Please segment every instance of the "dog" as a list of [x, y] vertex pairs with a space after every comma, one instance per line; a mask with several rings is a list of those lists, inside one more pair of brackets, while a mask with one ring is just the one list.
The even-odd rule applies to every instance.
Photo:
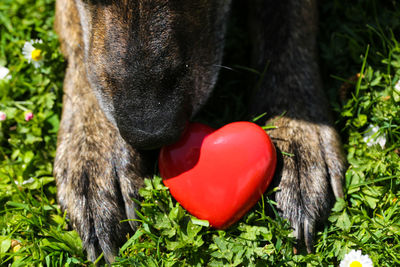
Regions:
[[[138, 190], [143, 184], [143, 178], [151, 176], [154, 164], [150, 151], [178, 140], [188, 122], [203, 106], [215, 86], [224, 50], [225, 35], [231, 4], [230, 0], [177, 1], [168, 0], [57, 0], [55, 28], [59, 36], [62, 51], [68, 63], [64, 83], [63, 111], [59, 130], [54, 172], [58, 189], [58, 201], [63, 210], [67, 211], [72, 226], [80, 235], [89, 260], [94, 261], [103, 251], [106, 261], [113, 262], [119, 246], [125, 241], [124, 236], [136, 228], [136, 222], [120, 223], [123, 219], [134, 219], [136, 205], [131, 198], [138, 198]], [[327, 216], [335, 197], [343, 197], [342, 181], [345, 164], [340, 138], [333, 125], [321, 84], [316, 54], [317, 0], [252, 0], [247, 1], [250, 33], [252, 44], [252, 63], [254, 68], [266, 73], [254, 95], [250, 96], [249, 114], [267, 113], [266, 123], [273, 122], [276, 127], [269, 134], [278, 150], [293, 154], [282, 158], [282, 169], [277, 175], [279, 190], [276, 194], [277, 209], [291, 224], [296, 239], [312, 252], [315, 229]]]

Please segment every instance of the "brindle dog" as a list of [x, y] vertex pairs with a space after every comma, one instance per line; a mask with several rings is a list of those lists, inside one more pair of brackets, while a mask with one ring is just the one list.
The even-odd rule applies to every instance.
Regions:
[[[135, 204], [131, 198], [138, 198], [138, 189], [142, 186], [144, 177], [150, 174], [148, 166], [154, 166], [144, 151], [174, 142], [179, 138], [187, 123], [206, 101], [216, 82], [223, 52], [226, 23], [230, 8], [230, 0], [56, 0], [56, 29], [60, 37], [62, 50], [68, 62], [64, 86], [63, 114], [60, 126], [54, 173], [57, 181], [59, 204], [68, 212], [71, 224], [79, 232], [90, 260], [94, 260], [103, 251], [107, 262], [112, 262], [126, 234], [136, 228], [135, 222], [119, 223], [126, 218], [135, 218]], [[261, 70], [268, 64], [267, 73], [249, 108], [251, 115], [267, 112], [269, 121], [273, 120], [277, 128], [269, 132], [277, 148], [295, 156], [282, 158], [283, 168], [278, 177], [280, 190], [275, 197], [283, 216], [290, 221], [297, 239], [303, 240], [308, 251], [312, 251], [315, 227], [327, 214], [335, 197], [342, 197], [342, 179], [344, 164], [339, 137], [332, 125], [326, 100], [322, 92], [316, 57], [316, 29], [317, 21], [316, 0], [252, 0], [248, 2], [254, 66]]]

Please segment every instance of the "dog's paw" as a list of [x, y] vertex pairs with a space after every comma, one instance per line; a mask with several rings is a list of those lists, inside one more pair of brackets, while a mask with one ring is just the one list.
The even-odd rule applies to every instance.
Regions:
[[345, 161], [341, 149], [340, 139], [337, 133], [332, 127], [294, 119], [286, 118], [280, 118], [274, 124], [278, 127], [269, 132], [272, 139], [281, 153], [282, 165], [277, 176], [279, 189], [276, 195], [277, 206], [283, 217], [289, 220], [294, 231], [294, 235], [298, 242], [298, 246], [304, 244], [309, 254], [313, 251], [313, 242], [316, 226], [324, 220], [329, 213], [335, 198], [343, 197], [342, 180], [345, 167]]
[[111, 124], [105, 121], [100, 122], [82, 123], [83, 117], [77, 117], [68, 119], [68, 126], [65, 122], [61, 127], [54, 170], [58, 188], [58, 199], [62, 209], [66, 210], [72, 226], [80, 235], [89, 260], [94, 261], [103, 251], [106, 262], [112, 262], [118, 251], [118, 247], [126, 241], [126, 235], [135, 228], [135, 222], [121, 222], [122, 220], [135, 218], [135, 204], [131, 198], [138, 198], [138, 189], [142, 184], [145, 171], [142, 155], [130, 148]]

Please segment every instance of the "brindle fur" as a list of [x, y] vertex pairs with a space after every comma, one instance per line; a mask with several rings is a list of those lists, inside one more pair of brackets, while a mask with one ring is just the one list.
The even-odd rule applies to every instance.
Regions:
[[[112, 262], [127, 233], [135, 229], [135, 223], [119, 223], [125, 218], [135, 218], [135, 204], [131, 199], [137, 197], [144, 178], [150, 176], [153, 162], [142, 149], [153, 149], [178, 139], [187, 122], [205, 102], [216, 82], [223, 51], [226, 22], [230, 4], [229, 0], [174, 1], [169, 0], [56, 0], [56, 29], [60, 37], [62, 50], [68, 62], [64, 86], [63, 114], [60, 127], [54, 171], [57, 182], [59, 203], [68, 213], [73, 228], [77, 230], [92, 262], [103, 251], [107, 262]], [[312, 252], [314, 228], [328, 213], [334, 197], [342, 197], [342, 178], [344, 164], [339, 137], [332, 125], [322, 91], [316, 57], [316, 0], [253, 0], [248, 2], [254, 66], [261, 71], [268, 65], [267, 75], [250, 103], [250, 114], [268, 113], [268, 121], [273, 121], [277, 128], [269, 132], [278, 149], [295, 155], [281, 158], [283, 167], [276, 177], [280, 190], [275, 196], [283, 216], [290, 221], [297, 239], [304, 241], [308, 251]]]

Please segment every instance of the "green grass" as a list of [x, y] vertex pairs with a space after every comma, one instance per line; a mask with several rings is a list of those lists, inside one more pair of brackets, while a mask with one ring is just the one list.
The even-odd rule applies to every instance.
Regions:
[[[337, 119], [337, 127], [341, 133], [349, 165], [345, 177], [345, 199], [337, 202], [326, 224], [317, 234], [315, 253], [308, 255], [293, 255], [293, 241], [288, 224], [284, 220], [269, 217], [264, 212], [265, 208], [274, 211], [274, 203], [269, 198], [264, 199], [238, 223], [226, 231], [218, 231], [208, 227], [205, 222], [192, 218], [175, 202], [157, 177], [146, 182], [146, 187], [140, 191], [143, 198], [139, 212], [141, 224], [138, 230], [121, 249], [116, 265], [173, 266], [241, 266], [337, 266], [344, 255], [352, 249], [360, 249], [372, 259], [375, 266], [395, 266], [400, 264], [400, 141], [400, 90], [396, 91], [395, 86], [400, 80], [400, 45], [395, 38], [400, 36], [400, 5], [394, 1], [333, 1], [322, 2], [319, 44], [324, 83]], [[0, 111], [6, 112], [7, 120], [0, 122], [0, 264], [16, 266], [60, 266], [89, 265], [76, 232], [68, 230], [66, 215], [61, 212], [55, 198], [56, 189], [52, 173], [52, 163], [55, 155], [56, 135], [60, 116], [64, 63], [58, 47], [57, 36], [53, 33], [54, 0], [0, 0], [0, 65], [10, 69], [11, 79], [0, 80]], [[216, 126], [235, 120], [242, 119], [244, 115], [242, 100], [246, 81], [252, 74], [239, 67], [237, 72], [222, 70], [222, 80], [211, 103], [220, 103], [219, 108], [208, 104], [200, 119]], [[44, 62], [40, 68], [35, 68], [23, 58], [22, 51], [25, 41], [41, 38]], [[378, 127], [378, 133], [386, 138], [386, 146], [374, 145], [368, 146], [362, 138], [371, 124]], [[233, 26], [230, 31], [233, 41], [227, 42], [228, 50], [235, 51], [235, 43], [243, 44], [243, 34]], [[240, 58], [245, 51], [228, 54], [227, 66], [246, 65]], [[33, 112], [34, 118], [28, 122], [23, 119], [27, 111]], [[359, 73], [359, 79], [349, 79]]]

